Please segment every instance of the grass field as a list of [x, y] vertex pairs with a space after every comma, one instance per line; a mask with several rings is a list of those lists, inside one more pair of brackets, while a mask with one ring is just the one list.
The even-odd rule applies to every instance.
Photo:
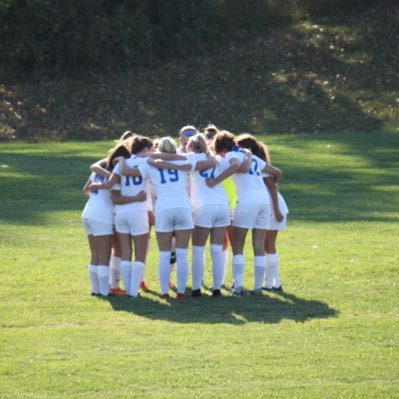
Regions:
[[[87, 275], [88, 247], [79, 216], [86, 200], [80, 191], [88, 175], [88, 165], [105, 154], [112, 142], [86, 143], [2, 144], [0, 148], [0, 277], [0, 398], [9, 398], [363, 398], [399, 398], [399, 311], [398, 269], [399, 175], [399, 135], [377, 133], [354, 134], [282, 135], [265, 138], [271, 149], [273, 162], [284, 171], [282, 190], [290, 209], [289, 228], [278, 239], [284, 293], [255, 296], [188, 299], [184, 303], [160, 301], [157, 296], [157, 252], [154, 238], [148, 262], [146, 279], [154, 290], [133, 303], [127, 298], [100, 299], [91, 297]], [[247, 244], [246, 288], [252, 288], [252, 258]], [[206, 282], [211, 283], [208, 266]]]

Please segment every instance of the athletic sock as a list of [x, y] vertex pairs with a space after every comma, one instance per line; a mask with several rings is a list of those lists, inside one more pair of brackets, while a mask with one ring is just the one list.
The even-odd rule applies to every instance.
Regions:
[[279, 258], [277, 253], [273, 254], [268, 254], [267, 257], [267, 261], [270, 266], [272, 279], [271, 282], [273, 288], [278, 288], [282, 285], [281, 284], [279, 273]]
[[225, 283], [225, 279], [228, 266], [229, 258], [229, 250], [227, 247], [224, 251], [223, 249], [223, 272], [222, 285], [226, 284]]
[[131, 276], [130, 290], [128, 293], [130, 296], [137, 297], [141, 282], [143, 281], [144, 277], [145, 268], [145, 264], [144, 263], [139, 261], [135, 261], [133, 264]]
[[194, 246], [193, 244], [192, 249], [192, 289], [194, 290], [201, 289], [205, 269], [204, 264], [204, 260], [205, 246]]
[[234, 255], [233, 258], [233, 268], [234, 284], [234, 288], [236, 289], [242, 287], [243, 287], [243, 283], [244, 265], [244, 255], [240, 254], [241, 255]]
[[254, 259], [254, 290], [260, 290], [262, 287], [263, 282], [266, 268], [266, 264], [267, 260], [266, 261], [266, 256], [255, 256]]
[[210, 249], [212, 261], [213, 286], [213, 290], [220, 290], [224, 280], [224, 266], [223, 249], [223, 245], [211, 244]]
[[269, 255], [266, 255], [266, 263], [265, 276], [264, 287], [268, 289], [271, 289], [273, 285], [273, 272], [271, 266], [272, 266], [270, 261], [269, 263]]
[[168, 294], [169, 290], [170, 268], [170, 256], [171, 252], [169, 251], [161, 251], [159, 254], [159, 258], [158, 273], [160, 285], [161, 294]]
[[92, 293], [96, 294], [100, 294], [100, 286], [97, 274], [97, 267], [99, 266], [91, 265], [91, 263], [88, 267], [89, 277], [90, 280]]
[[111, 255], [110, 264], [110, 274], [109, 272], [110, 278], [109, 280], [110, 286], [113, 289], [119, 288], [120, 280], [120, 268], [121, 258], [116, 256], [113, 254]]
[[105, 297], [109, 295], [109, 267], [105, 265], [99, 265], [97, 268], [97, 274], [99, 282], [101, 295]]
[[178, 291], [178, 293], [184, 294], [186, 288], [189, 270], [188, 259], [188, 249], [184, 248], [176, 248], [177, 268]]
[[125, 290], [128, 292], [130, 292], [131, 273], [132, 271], [132, 264], [130, 261], [126, 260], [122, 260], [120, 264], [120, 269], [123, 282]]

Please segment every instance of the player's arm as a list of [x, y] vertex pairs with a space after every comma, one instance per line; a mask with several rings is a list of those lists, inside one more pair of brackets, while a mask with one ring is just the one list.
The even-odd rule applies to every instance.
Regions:
[[118, 157], [117, 159], [119, 163], [120, 169], [121, 174], [126, 176], [141, 177], [141, 174], [138, 168], [137, 167], [133, 168], [129, 168], [126, 163], [126, 161], [124, 157]]
[[245, 157], [243, 161], [236, 172], [237, 173], [248, 173], [251, 167], [252, 163], [252, 153], [250, 150], [246, 149], [242, 149], [245, 155]]
[[92, 182], [90, 178], [89, 178], [85, 184], [82, 189], [83, 194], [88, 196], [90, 193], [89, 186], [90, 186]]
[[279, 208], [278, 199], [278, 193], [275, 181], [269, 176], [263, 178], [263, 180], [269, 191], [272, 200], [272, 204], [274, 211], [276, 219], [280, 222], [284, 219], [284, 217]]
[[89, 189], [91, 192], [96, 191], [100, 189], [109, 189], [115, 184], [116, 184], [120, 182], [120, 177], [118, 174], [114, 173], [112, 173], [110, 178], [109, 178], [107, 182], [101, 183], [92, 183], [89, 187]]
[[170, 161], [175, 160], [186, 160], [186, 157], [182, 155], [169, 153], [153, 152], [154, 153], [149, 153], [137, 154], [136, 156], [138, 157], [149, 158], [166, 160]]
[[120, 190], [112, 190], [111, 192], [111, 196], [112, 202], [116, 205], [121, 205], [136, 202], [141, 202], [146, 201], [147, 197], [147, 195], [145, 191], [140, 191], [137, 195], [133, 196], [122, 196], [120, 192]]
[[239, 169], [240, 165], [239, 161], [237, 158], [233, 158], [229, 160], [230, 166], [227, 168], [221, 173], [213, 179], [206, 179], [206, 183], [208, 187], [213, 187], [220, 183], [224, 180], [229, 177], [233, 174]]
[[262, 172], [268, 174], [274, 179], [275, 183], [279, 182], [281, 180], [282, 176], [282, 171], [279, 169], [271, 165], [267, 164], [262, 170]]
[[165, 161], [161, 159], [148, 159], [147, 162], [149, 165], [157, 168], [166, 169], [170, 169], [175, 170], [184, 171], [188, 172], [192, 170], [192, 165], [189, 163], [181, 164], [177, 164], [167, 161]]
[[94, 163], [90, 166], [90, 170], [98, 175], [109, 178], [110, 177], [112, 173], [109, 171], [105, 169], [105, 167], [107, 163], [107, 159], [103, 159]]
[[196, 171], [203, 170], [211, 168], [217, 164], [218, 162], [216, 157], [210, 154], [207, 154], [207, 159], [202, 161], [198, 161], [195, 166], [195, 169]]

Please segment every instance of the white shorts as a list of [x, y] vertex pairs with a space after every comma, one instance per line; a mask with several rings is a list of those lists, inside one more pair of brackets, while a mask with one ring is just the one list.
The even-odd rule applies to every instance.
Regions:
[[286, 230], [287, 219], [288, 211], [289, 213], [288, 208], [284, 199], [280, 193], [278, 191], [278, 203], [280, 211], [284, 216], [284, 218], [282, 222], [280, 222], [276, 219], [275, 215], [274, 208], [271, 203], [270, 210], [270, 226], [269, 230], [277, 231], [282, 230]]
[[132, 236], [136, 236], [146, 234], [149, 232], [149, 228], [148, 211], [128, 211], [126, 212], [117, 212], [115, 218], [115, 228], [116, 232], [124, 234], [129, 234]]
[[244, 205], [237, 204], [234, 215], [233, 226], [242, 228], [253, 229], [253, 228], [260, 229], [269, 229], [270, 215], [270, 208], [269, 204], [261, 203], [257, 204], [242, 204]]
[[228, 205], [218, 204], [213, 204], [198, 208], [193, 211], [193, 217], [195, 226], [206, 227], [204, 228], [222, 227], [226, 227], [230, 225], [230, 214], [229, 210]]
[[91, 219], [86, 218], [82, 218], [82, 222], [87, 235], [100, 236], [108, 235], [112, 235], [113, 233], [113, 224], [111, 223], [102, 222]]
[[186, 208], [173, 208], [171, 209], [165, 209], [160, 211], [156, 213], [155, 226], [156, 232], [172, 232], [178, 230], [190, 230], [194, 228], [194, 224], [191, 210]]

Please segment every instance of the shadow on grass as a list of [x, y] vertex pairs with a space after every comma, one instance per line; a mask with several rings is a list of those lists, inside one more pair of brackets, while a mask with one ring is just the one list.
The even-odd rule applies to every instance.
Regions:
[[112, 296], [106, 299], [115, 311], [133, 313], [139, 316], [155, 320], [163, 320], [178, 323], [204, 323], [211, 324], [224, 323], [240, 325], [252, 322], [275, 323], [285, 320], [290, 320], [302, 323], [314, 319], [336, 317], [340, 312], [330, 307], [326, 303], [316, 300], [303, 299], [286, 292], [276, 294], [253, 296], [247, 295], [240, 297], [223, 296], [216, 298], [204, 295], [199, 298], [192, 298], [188, 289], [185, 301], [178, 301], [173, 297], [166, 301], [158, 298], [158, 294], [154, 292], [133, 300], [127, 297]]

